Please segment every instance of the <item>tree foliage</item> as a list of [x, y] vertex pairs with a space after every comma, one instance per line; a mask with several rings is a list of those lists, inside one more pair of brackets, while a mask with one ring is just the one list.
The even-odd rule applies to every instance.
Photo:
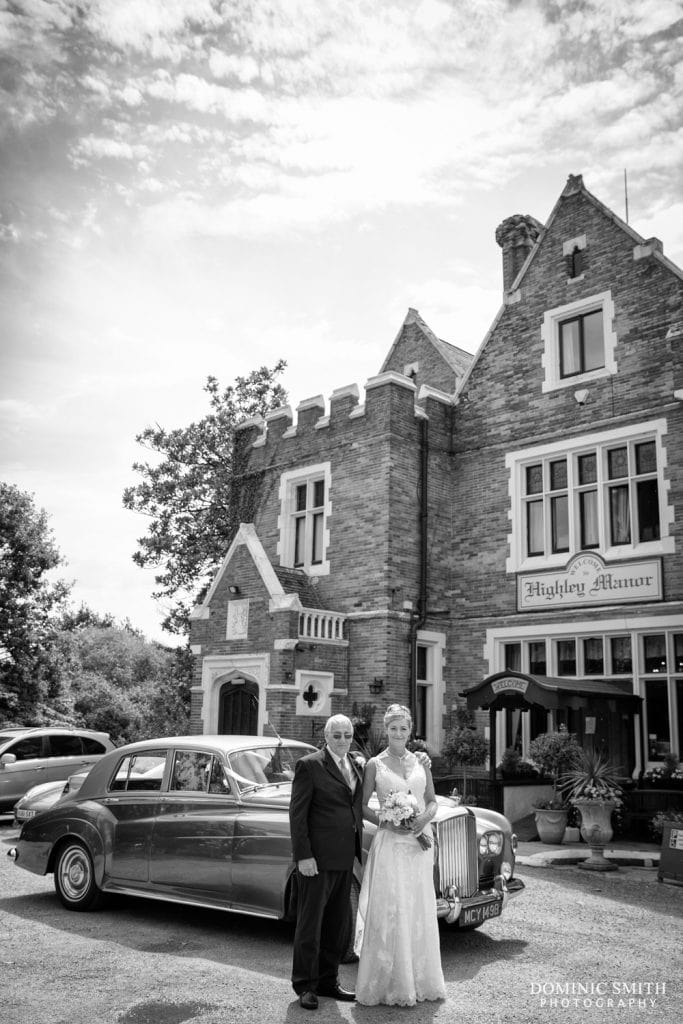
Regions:
[[222, 389], [215, 377], [209, 377], [204, 388], [209, 397], [210, 412], [201, 419], [187, 426], [168, 430], [158, 425], [146, 428], [135, 440], [158, 457], [155, 461], [135, 462], [133, 468], [140, 478], [138, 483], [126, 489], [123, 496], [124, 507], [149, 517], [148, 532], [140, 539], [133, 560], [142, 567], [151, 566], [157, 568], [155, 597], [170, 601], [170, 609], [163, 626], [171, 632], [186, 632], [189, 610], [207, 587], [238, 527], [240, 515], [255, 511], [256, 493], [251, 508], [238, 507], [235, 483], [241, 473], [234, 463], [233, 447], [235, 426], [244, 419], [260, 415], [285, 403], [287, 396], [277, 379], [287, 364], [280, 360], [273, 368], [261, 367], [245, 377], [237, 377], [234, 384]]
[[49, 575], [62, 561], [44, 511], [37, 509], [32, 496], [12, 485], [0, 482], [0, 652], [0, 715], [6, 719], [19, 717], [52, 695], [58, 687], [58, 673], [53, 655], [54, 617], [67, 598], [70, 586], [62, 581], [53, 581]]
[[71, 709], [70, 720], [72, 724], [107, 732], [117, 744], [163, 735], [186, 734], [189, 730], [190, 694], [192, 657], [188, 648], [174, 649], [149, 641], [126, 625], [87, 625], [63, 630], [58, 637], [62, 652], [62, 700]]

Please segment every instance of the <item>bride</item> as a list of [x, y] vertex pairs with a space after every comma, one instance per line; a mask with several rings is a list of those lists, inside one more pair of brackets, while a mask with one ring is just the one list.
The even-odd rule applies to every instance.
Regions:
[[[411, 715], [406, 707], [395, 704], [389, 706], [383, 719], [389, 746], [366, 764], [363, 787], [363, 816], [379, 826], [367, 860], [360, 894], [355, 948], [359, 958], [356, 1001], [366, 1005], [386, 1004], [408, 1006], [420, 1001], [446, 998], [445, 985], [441, 967], [439, 938], [433, 877], [433, 845], [418, 835], [432, 837], [431, 822], [437, 807], [431, 774], [406, 747], [412, 731]], [[417, 805], [417, 813], [407, 827], [388, 822], [387, 798], [393, 793], [412, 794]], [[373, 791], [378, 795], [380, 814], [369, 804]]]

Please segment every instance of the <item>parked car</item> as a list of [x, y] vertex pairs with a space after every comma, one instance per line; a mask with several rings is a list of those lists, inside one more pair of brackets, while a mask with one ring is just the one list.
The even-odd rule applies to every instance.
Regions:
[[35, 785], [50, 782], [63, 782], [72, 774], [85, 768], [89, 769], [104, 754], [115, 748], [108, 734], [89, 730], [52, 727], [38, 728], [6, 728], [0, 731], [0, 811], [11, 811], [16, 801]]
[[[65, 795], [55, 806], [24, 823], [17, 843], [8, 853], [18, 866], [41, 875], [52, 872], [57, 893], [66, 909], [87, 910], [96, 907], [106, 893], [122, 893], [279, 919], [294, 917], [296, 876], [291, 853], [288, 808], [296, 761], [316, 749], [299, 741], [224, 735], [164, 738], [130, 744], [104, 756], [90, 772], [77, 792]], [[524, 883], [514, 877], [516, 839], [506, 818], [490, 810], [458, 806], [448, 798], [438, 797], [434, 848], [437, 915], [452, 925], [473, 929], [501, 913], [510, 897], [522, 891]], [[347, 925], [350, 937], [362, 874], [362, 866], [357, 862]], [[365, 856], [376, 828], [369, 824], [364, 831]]]
[[14, 824], [19, 826], [40, 812], [51, 808], [65, 793], [77, 791], [88, 774], [88, 770], [70, 775], [66, 782], [58, 781], [38, 784], [27, 791], [14, 805]]

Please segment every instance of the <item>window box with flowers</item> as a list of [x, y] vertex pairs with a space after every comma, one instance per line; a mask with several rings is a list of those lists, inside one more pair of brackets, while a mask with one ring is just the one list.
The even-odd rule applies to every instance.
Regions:
[[641, 781], [641, 787], [646, 788], [677, 789], [683, 790], [683, 768], [677, 755], [673, 753], [666, 755], [662, 764], [644, 772]]

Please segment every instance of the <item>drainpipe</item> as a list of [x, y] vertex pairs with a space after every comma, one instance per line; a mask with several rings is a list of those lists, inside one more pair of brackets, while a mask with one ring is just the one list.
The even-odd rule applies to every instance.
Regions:
[[419, 420], [420, 430], [419, 502], [419, 593], [416, 613], [412, 615], [409, 640], [410, 644], [409, 706], [415, 723], [417, 714], [417, 668], [416, 659], [418, 631], [424, 626], [427, 616], [427, 547], [428, 525], [428, 458], [429, 452], [428, 419]]

